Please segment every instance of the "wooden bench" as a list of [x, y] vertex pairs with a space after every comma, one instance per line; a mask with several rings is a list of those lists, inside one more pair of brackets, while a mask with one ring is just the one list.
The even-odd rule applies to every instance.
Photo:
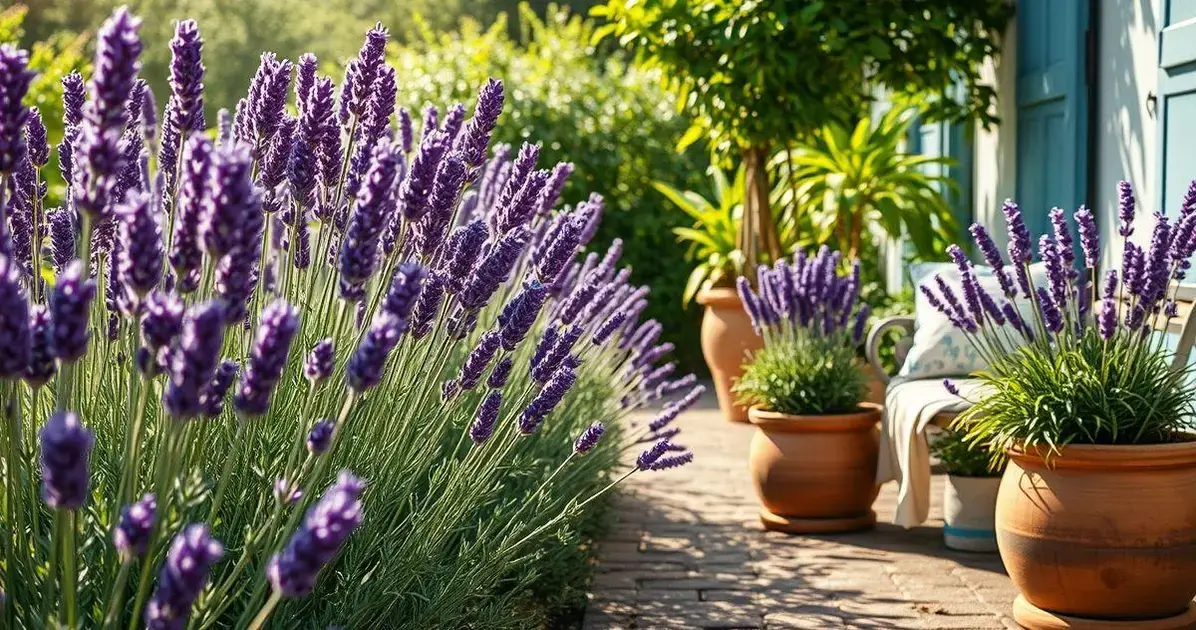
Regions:
[[[1187, 365], [1196, 336], [1196, 291], [1196, 285], [1175, 285], [1178, 314], [1169, 320], [1161, 315], [1157, 316], [1152, 323], [1155, 330], [1162, 332], [1165, 326], [1167, 333], [1177, 335], [1178, 339], [1172, 363], [1172, 370], [1184, 369]], [[897, 365], [902, 365], [912, 345], [915, 323], [914, 316], [901, 315], [884, 318], [873, 326], [866, 339], [865, 355], [877, 378], [887, 385], [892, 377], [883, 367], [880, 360], [880, 350], [886, 342], [886, 335], [892, 331], [901, 331], [901, 336], [895, 341], [894, 352]], [[951, 413], [939, 413], [932, 419], [931, 425], [942, 428], [947, 427], [957, 414]]]

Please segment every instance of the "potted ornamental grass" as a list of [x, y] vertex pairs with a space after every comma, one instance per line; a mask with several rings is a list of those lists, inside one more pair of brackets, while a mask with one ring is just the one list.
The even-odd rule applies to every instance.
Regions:
[[[140, 19], [120, 7], [97, 32], [92, 76], [69, 73], [63, 81], [65, 134], [51, 139], [39, 112], [23, 104], [34, 75], [27, 52], [0, 44], [0, 492], [0, 628], [497, 628], [553, 625], [545, 601], [580, 590], [603, 498], [624, 478], [687, 465], [693, 454], [674, 442], [676, 417], [702, 393], [691, 376], [677, 378], [655, 322], [639, 322], [648, 288], [630, 286], [617, 246], [581, 259], [603, 213], [600, 198], [558, 208], [569, 164], [538, 164], [538, 145], [524, 144], [515, 155], [488, 147], [506, 98], [501, 80], [482, 85], [474, 107], [428, 108], [419, 131], [406, 110], [396, 110], [396, 72], [384, 62], [388, 33], [381, 25], [371, 29], [339, 88], [310, 53], [294, 62], [266, 53], [234, 115], [222, 109], [209, 131], [203, 107], [205, 58], [198, 24], [182, 19], [171, 41], [170, 92], [161, 110], [140, 74]], [[683, 394], [636, 436], [623, 430], [627, 413]], [[49, 206], [45, 182], [54, 168], [71, 184], [63, 206]]]
[[948, 430], [940, 434], [930, 445], [930, 453], [938, 459], [947, 474], [943, 495], [944, 544], [949, 548], [963, 551], [992, 552], [998, 550], [994, 524], [997, 492], [1004, 466], [1003, 458], [994, 459], [987, 449], [968, 442], [962, 433]]
[[758, 270], [759, 294], [752, 290], [746, 278], [738, 278], [738, 289], [755, 328], [765, 342], [763, 348], [752, 355], [734, 390], [750, 408], [749, 419], [758, 428], [750, 448], [750, 470], [762, 504], [761, 519], [767, 529], [796, 533], [848, 531], [869, 528], [876, 522], [871, 505], [877, 493], [876, 476], [881, 406], [865, 402], [867, 379], [856, 353], [870, 312], [866, 305], [857, 306], [859, 289], [859, 262], [853, 262], [845, 274], [840, 254], [823, 247], [812, 257], [800, 251], [792, 261], [784, 260]]
[[[1120, 269], [1098, 273], [1099, 241], [1093, 212], [1083, 207], [1074, 214], [1082, 260], [1078, 260], [1069, 221], [1061, 208], [1050, 211], [1051, 233], [1039, 236], [1037, 253], [1047, 268], [1047, 281], [1036, 284], [1029, 272], [1032, 238], [1017, 206], [1008, 201], [1004, 208], [1009, 241], [1006, 260], [982, 226], [971, 227], [980, 253], [1001, 279], [1001, 296], [982, 291], [972, 264], [957, 246], [950, 250], [962, 276], [961, 295], [922, 287], [935, 305], [966, 333], [991, 366], [977, 376], [981, 386], [971, 407], [957, 419], [968, 440], [1009, 456], [997, 498], [996, 529], [1000, 555], [1020, 593], [1013, 616], [1024, 627], [1187, 628], [1196, 623], [1192, 600], [1196, 592], [1196, 442], [1187, 430], [1196, 392], [1187, 383], [1188, 369], [1174, 366], [1163, 331], [1177, 314], [1176, 281], [1184, 279], [1196, 244], [1196, 186], [1190, 190], [1177, 217], [1157, 214], [1147, 247], [1132, 241], [1135, 207], [1131, 185], [1120, 183], [1119, 231], [1114, 243], [1123, 249]], [[1033, 306], [1024, 313], [1011, 305], [1021, 295]]]

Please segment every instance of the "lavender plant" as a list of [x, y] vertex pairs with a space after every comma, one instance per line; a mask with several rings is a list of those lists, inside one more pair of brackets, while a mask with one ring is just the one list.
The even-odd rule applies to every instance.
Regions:
[[744, 403], [791, 415], [823, 415], [849, 413], [858, 409], [866, 391], [865, 377], [856, 352], [865, 331], [870, 308], [865, 304], [859, 305], [860, 273], [858, 261], [851, 261], [850, 272], [844, 272], [842, 256], [823, 245], [814, 256], [800, 250], [791, 261], [783, 259], [771, 267], [761, 266], [757, 272], [759, 292], [754, 291], [746, 277], [737, 278], [737, 287], [755, 330], [764, 339], [764, 347], [751, 357], [734, 389]]
[[[1098, 273], [1099, 240], [1093, 213], [1083, 206], [1074, 213], [1080, 256], [1065, 212], [1057, 207], [1050, 212], [1051, 233], [1040, 236], [1037, 251], [1047, 270], [1046, 282], [1037, 284], [1029, 271], [1032, 239], [1017, 205], [1008, 201], [1003, 208], [1009, 237], [1007, 261], [983, 226], [973, 224], [971, 231], [986, 262], [998, 273], [1002, 295], [991, 295], [980, 286], [974, 266], [958, 246], [948, 249], [960, 270], [962, 297], [943, 282], [919, 289], [967, 336], [990, 367], [977, 375], [983, 385], [971, 408], [957, 418], [969, 441], [990, 448], [996, 457], [1012, 446], [1039, 450], [1051, 458], [1068, 444], [1144, 444], [1172, 442], [1186, 428], [1196, 396], [1186, 384], [1187, 368], [1173, 369], [1165, 335], [1151, 332], [1166, 327], [1178, 315], [1177, 282], [1186, 276], [1196, 244], [1196, 182], [1190, 187], [1175, 220], [1157, 212], [1148, 248], [1133, 242], [1135, 203], [1132, 185], [1121, 181], [1118, 222], [1123, 252], [1121, 269]], [[958, 395], [958, 389], [948, 380], [944, 386]], [[1028, 305], [1019, 309], [1016, 300]]]
[[[406, 110], [395, 112], [395, 72], [382, 61], [388, 35], [380, 25], [370, 31], [338, 91], [309, 54], [292, 63], [267, 53], [235, 113], [221, 112], [214, 143], [203, 132], [203, 37], [192, 20], [177, 24], [168, 98], [161, 114], [139, 73], [139, 20], [121, 8], [99, 29], [92, 77], [69, 76], [61, 168], [71, 187], [64, 208], [44, 208], [45, 137], [35, 112], [21, 103], [32, 77], [25, 52], [0, 45], [0, 391], [3, 398], [3, 616], [9, 627], [196, 628], [250, 627], [512, 627], [526, 625], [538, 577], [577, 553], [579, 536], [610, 490], [629, 475], [684, 466], [693, 455], [674, 442], [676, 417], [702, 393], [692, 376], [675, 378], [656, 322], [640, 322], [649, 289], [630, 286], [618, 263], [621, 243], [577, 261], [600, 220], [602, 199], [556, 208], [568, 167], [539, 168], [537, 146], [488, 148], [505, 96], [501, 81], [484, 84], [474, 109], [453, 105], [442, 120], [431, 110], [417, 139]], [[646, 427], [627, 432], [623, 418], [636, 408], [677, 396]], [[615, 473], [628, 451], [643, 451], [629, 468]]]

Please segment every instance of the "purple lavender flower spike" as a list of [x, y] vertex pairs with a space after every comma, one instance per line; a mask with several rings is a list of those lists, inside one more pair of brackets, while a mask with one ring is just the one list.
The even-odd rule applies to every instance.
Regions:
[[23, 130], [30, 111], [22, 104], [35, 73], [28, 69], [29, 58], [27, 52], [9, 44], [0, 44], [0, 179], [5, 174], [11, 174], [25, 158], [28, 150]]
[[1055, 302], [1044, 288], [1040, 287], [1037, 290], [1038, 305], [1042, 315], [1044, 324], [1048, 332], [1057, 333], [1063, 329], [1063, 315], [1057, 303]]
[[143, 352], [139, 351], [137, 359], [139, 369], [147, 376], [154, 376], [166, 367], [165, 354], [174, 341], [182, 332], [184, 312], [184, 303], [176, 295], [154, 292], [149, 295], [145, 302], [141, 322], [141, 340]]
[[[203, 253], [200, 247], [200, 232], [202, 219], [217, 206], [208, 199], [211, 184], [212, 144], [200, 134], [196, 134], [186, 143], [183, 159], [182, 174], [175, 213], [174, 230], [168, 259], [180, 280], [180, 290], [186, 294], [198, 288], [190, 281], [193, 276], [197, 279], [203, 259]], [[220, 175], [228, 175], [227, 166]]]
[[486, 369], [500, 347], [502, 337], [497, 331], [487, 330], [480, 338], [461, 366], [457, 380], [461, 389], [472, 390], [481, 380]]
[[414, 338], [420, 339], [431, 332], [433, 323], [443, 303], [445, 295], [445, 280], [443, 274], [437, 271], [432, 271], [426, 278], [411, 319], [411, 330]]
[[398, 169], [398, 156], [388, 142], [380, 142], [375, 148], [369, 171], [353, 206], [353, 210], [340, 252], [339, 263], [341, 283], [358, 287], [370, 279], [376, 268], [379, 236], [394, 200], [391, 192]]
[[70, 212], [62, 208], [57, 208], [46, 213], [49, 224], [51, 257], [56, 275], [61, 275], [65, 269], [74, 258], [75, 240], [75, 233], [74, 224]]
[[1168, 258], [1171, 239], [1169, 221], [1161, 214], [1156, 214], [1156, 221], [1144, 268], [1144, 284], [1141, 296], [1144, 307], [1153, 312], [1158, 308], [1157, 303], [1165, 294], [1170, 274], [1170, 262]]
[[190, 131], [199, 131], [203, 129], [203, 82], [206, 71], [202, 61], [203, 40], [200, 36], [197, 23], [193, 20], [182, 20], [176, 25], [175, 34], [170, 43], [172, 57], [170, 66], [171, 116], [165, 123], [177, 129], [180, 141], [185, 139]]
[[1063, 209], [1056, 207], [1049, 212], [1049, 219], [1052, 225], [1054, 240], [1067, 270], [1071, 273], [1075, 261], [1074, 250], [1074, 241]]
[[316, 136], [310, 139], [315, 143], [321, 184], [327, 189], [334, 189], [339, 179], [341, 167], [342, 140], [334, 109], [333, 97], [335, 88], [331, 79], [321, 77], [317, 79], [311, 94], [308, 108], [303, 114], [303, 119], [309, 119], [314, 125], [313, 132]]
[[448, 109], [441, 126], [441, 129], [445, 134], [450, 144], [454, 143], [465, 121], [465, 106], [460, 103], [456, 103]]
[[1132, 185], [1127, 181], [1122, 181], [1118, 183], [1118, 192], [1119, 202], [1118, 207], [1119, 233], [1123, 238], [1133, 235], [1133, 221], [1136, 209], [1135, 204], [1134, 191]]
[[190, 616], [192, 605], [206, 585], [211, 567], [224, 556], [224, 547], [211, 537], [205, 525], [192, 524], [187, 526], [174, 538], [158, 576], [158, 583], [145, 610], [145, 623], [148, 630], [177, 630], [184, 627]]
[[378, 385], [381, 381], [386, 361], [392, 351], [397, 344], [405, 328], [404, 322], [387, 313], [380, 313], [374, 320], [348, 364], [348, 380], [351, 388], [357, 392], [362, 392]]
[[416, 245], [424, 256], [430, 258], [434, 256], [444, 241], [444, 234], [450, 223], [466, 177], [466, 165], [458, 153], [450, 153], [441, 163], [436, 176], [431, 197], [428, 203], [428, 210], [416, 227], [415, 237]]
[[1134, 243], [1126, 241], [1124, 249], [1122, 275], [1124, 289], [1132, 295], [1141, 296], [1144, 282], [1145, 253]]
[[287, 598], [301, 597], [311, 593], [320, 570], [334, 558], [346, 539], [362, 523], [363, 513], [360, 498], [365, 486], [364, 482], [347, 471], [341, 471], [337, 481], [308, 512], [303, 523], [280, 553], [272, 558], [267, 569], [267, 575], [276, 593]]
[[573, 368], [566, 362], [556, 369], [539, 393], [521, 414], [518, 420], [518, 427], [521, 435], [530, 435], [536, 432], [548, 415], [553, 411], [576, 381], [576, 374]]
[[[853, 343], [858, 344], [862, 342], [867, 328], [867, 324], [870, 313], [870, 306], [864, 303], [859, 309], [856, 314], [855, 321], [852, 330], [852, 337]], [[980, 295], [982, 301], [986, 300], [991, 301], [991, 297], [981, 290]]]
[[948, 378], [943, 378], [942, 383], [947, 392], [954, 396], [958, 397], [961, 396], [960, 391], [953, 381]]
[[29, 363], [31, 348], [29, 307], [22, 284], [21, 272], [10, 258], [0, 256], [0, 379], [17, 379], [22, 377]]
[[547, 297], [547, 288], [537, 280], [530, 280], [525, 282], [523, 288], [509, 304], [507, 309], [500, 315], [499, 322], [501, 330], [502, 349], [512, 352], [525, 337], [537, 319]]
[[155, 202], [153, 206], [151, 196], [148, 192], [135, 192], [128, 197], [126, 203], [117, 211], [121, 222], [121, 237], [123, 244], [119, 256], [119, 278], [125, 289], [135, 295], [139, 300], [155, 288], [161, 278], [164, 259], [161, 230], [158, 219], [160, 212]]
[[421, 266], [413, 262], [405, 262], [399, 265], [392, 278], [390, 287], [381, 305], [381, 309], [405, 320], [410, 318], [419, 297], [425, 273]]
[[199, 399], [200, 413], [203, 417], [211, 419], [219, 417], [223, 413], [225, 397], [240, 370], [239, 364], [230, 360], [223, 360], [216, 369], [210, 382], [201, 390]]
[[636, 461], [636, 467], [641, 470], [647, 470], [669, 450], [670, 442], [666, 439], [657, 442], [639, 455]]
[[433, 105], [427, 105], [424, 110], [423, 124], [421, 132], [421, 138], [426, 138], [431, 132], [439, 130], [439, 109]]
[[234, 400], [237, 411], [246, 416], [263, 415], [269, 408], [270, 397], [284, 370], [292, 341], [298, 331], [299, 323], [298, 310], [282, 300], [278, 300], [265, 308], [261, 314], [253, 351]]
[[1040, 255], [1046, 266], [1049, 291], [1053, 301], [1062, 307], [1067, 301], [1070, 288], [1069, 279], [1067, 273], [1067, 264], [1062, 254], [1060, 246], [1047, 235], [1041, 235], [1040, 240]]
[[463, 131], [455, 138], [454, 149], [463, 153], [470, 168], [475, 170], [485, 161], [486, 151], [499, 116], [503, 110], [504, 94], [502, 81], [490, 79], [480, 88], [473, 116], [466, 125]]
[[1100, 253], [1099, 244], [1099, 236], [1094, 215], [1087, 207], [1081, 206], [1074, 215], [1078, 228], [1080, 244], [1084, 255], [1085, 267], [1094, 268], [1098, 265]]
[[1016, 307], [1011, 302], [1004, 302], [1001, 306], [1002, 313], [1011, 326], [1028, 340], [1033, 341], [1034, 337], [1033, 332], [1022, 318]]
[[1002, 209], [1005, 217], [1009, 238], [1008, 249], [1012, 264], [1016, 267], [1030, 260], [1031, 236], [1026, 226], [1019, 207], [1010, 200], [1006, 200]]
[[369, 30], [357, 57], [352, 62], [346, 74], [347, 100], [343, 100], [342, 107], [347, 107], [347, 113], [359, 119], [365, 114], [374, 83], [385, 64], [384, 55], [389, 33], [378, 23]]
[[231, 252], [235, 247], [257, 236], [250, 224], [261, 211], [261, 199], [251, 180], [252, 159], [244, 145], [234, 145], [227, 148], [223, 147], [213, 152], [210, 171], [209, 190], [203, 198], [205, 202], [199, 225], [199, 235], [205, 249], [215, 260]]
[[405, 155], [409, 155], [412, 149], [414, 136], [413, 125], [410, 112], [406, 107], [399, 109], [398, 114], [399, 136], [402, 149]]
[[1100, 311], [1097, 315], [1097, 327], [1098, 333], [1103, 340], [1108, 340], [1113, 337], [1116, 332], [1118, 316], [1117, 309], [1117, 304], [1112, 298], [1107, 298], [1102, 301]]
[[301, 113], [307, 108], [311, 92], [315, 84], [318, 65], [318, 58], [312, 53], [308, 52], [299, 57], [296, 64], [296, 72], [295, 87], [296, 103]]
[[57, 411], [49, 419], [40, 431], [40, 464], [42, 476], [42, 499], [50, 508], [70, 510], [81, 508], [88, 496], [90, 470], [89, 465], [91, 451], [94, 444], [93, 432], [81, 424], [77, 415], [71, 412]]
[[696, 386], [685, 397], [675, 402], [668, 403], [661, 412], [649, 422], [648, 427], [649, 431], [655, 434], [660, 432], [670, 425], [681, 413], [695, 404], [705, 390], [703, 386]]
[[506, 385], [514, 365], [513, 360], [509, 357], [503, 357], [492, 369], [487, 380], [487, 386], [493, 389], [501, 389]]
[[582, 432], [576, 440], [574, 446], [574, 454], [581, 455], [587, 453], [597, 445], [605, 431], [605, 426], [600, 422], [594, 422]]
[[35, 388], [42, 386], [52, 378], [57, 370], [52, 349], [52, 329], [49, 314], [44, 305], [35, 305], [30, 312], [29, 325], [29, 359], [23, 375], [25, 381], [30, 387]]
[[62, 78], [64, 115], [64, 123], [68, 126], [77, 126], [83, 121], [83, 109], [86, 99], [86, 87], [82, 76], [77, 70], [73, 70]]
[[457, 230], [460, 236], [445, 269], [445, 274], [447, 281], [446, 289], [453, 294], [460, 292], [473, 272], [482, 248], [488, 237], [488, 232], [484, 220], [478, 219]]
[[304, 374], [313, 386], [320, 383], [330, 376], [334, 366], [335, 356], [334, 341], [330, 338], [326, 338], [316, 343], [305, 360], [304, 369]]
[[314, 455], [319, 456], [327, 452], [330, 446], [334, 431], [334, 425], [332, 421], [328, 420], [319, 420], [311, 429], [306, 440], [306, 446], [308, 451]]
[[179, 420], [195, 417], [200, 411], [200, 400], [201, 388], [211, 381], [217, 368], [224, 337], [225, 321], [225, 310], [222, 304], [214, 301], [194, 307], [187, 313], [176, 349], [171, 354], [169, 380], [162, 399], [165, 410]]
[[47, 135], [47, 131], [40, 112], [37, 108], [31, 108], [25, 126], [26, 141], [28, 149], [28, 156], [31, 163], [39, 169], [48, 163], [50, 150]]
[[599, 346], [606, 344], [616, 331], [621, 330], [624, 325], [628, 320], [628, 312], [619, 310], [615, 312], [609, 317], [597, 328], [592, 336], [591, 341], [594, 345]]
[[461, 305], [468, 309], [477, 309], [486, 304], [499, 286], [507, 280], [514, 266], [527, 244], [528, 232], [526, 228], [520, 227], [504, 235], [485, 257], [475, 267], [469, 279], [458, 296]]
[[214, 278], [217, 297], [223, 301], [224, 305], [226, 325], [232, 326], [245, 320], [247, 314], [248, 302], [256, 286], [258, 278], [258, 251], [238, 247], [220, 259]]
[[420, 220], [428, 210], [437, 170], [447, 148], [447, 140], [441, 132], [433, 131], [422, 139], [420, 145], [400, 186], [398, 194], [404, 217], [410, 222], [414, 223]]
[[493, 435], [497, 423], [502, 401], [502, 392], [497, 389], [491, 389], [478, 407], [474, 419], [470, 427], [469, 434], [471, 441], [476, 445], [481, 445]]
[[290, 61], [277, 59], [273, 53], [266, 52], [261, 55], [259, 68], [251, 83], [248, 101], [249, 108], [248, 117], [254, 136], [241, 139], [254, 145], [255, 158], [268, 147], [282, 123], [287, 93], [289, 88], [292, 65]]
[[55, 356], [63, 362], [72, 362], [80, 358], [85, 354], [90, 334], [88, 330], [88, 317], [91, 303], [96, 293], [96, 287], [93, 281], [86, 279], [82, 261], [75, 260], [60, 277], [50, 297], [49, 305], [53, 324], [52, 343]]
[[129, 562], [145, 554], [156, 518], [157, 510], [156, 496], [151, 493], [143, 496], [140, 500], [122, 508], [119, 520], [113, 534], [114, 545], [122, 562]]
[[550, 177], [538, 200], [539, 214], [543, 216], [549, 215], [560, 199], [568, 179], [574, 169], [574, 164], [566, 162], [561, 162], [554, 166]]
[[[545, 348], [543, 354], [539, 353], [540, 347], [537, 348], [537, 352], [540, 356], [533, 355], [530, 372], [533, 379], [540, 383], [545, 383], [550, 380], [558, 368], [562, 365], [576, 343], [584, 333], [584, 328], [577, 325], [572, 325], [556, 338]], [[542, 341], [541, 346], [549, 339], [547, 333]]]

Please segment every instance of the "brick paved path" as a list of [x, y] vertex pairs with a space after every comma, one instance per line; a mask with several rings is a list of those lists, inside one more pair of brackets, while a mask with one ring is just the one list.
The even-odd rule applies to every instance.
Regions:
[[883, 488], [876, 506], [881, 523], [873, 532], [829, 536], [797, 537], [763, 531], [756, 517], [757, 503], [745, 468], [748, 446], [754, 427], [724, 422], [710, 399], [703, 409], [690, 411], [680, 420], [684, 433], [677, 439], [695, 451], [696, 463], [676, 472], [634, 475], [617, 501], [619, 524], [601, 544], [584, 629], [705, 628], [738, 629], [842, 628], [892, 629], [1016, 628], [1006, 614], [1016, 593], [995, 554], [971, 554], [946, 550], [941, 541], [941, 477], [935, 476], [933, 519], [927, 526], [907, 531], [889, 524], [896, 490], [891, 484]]

